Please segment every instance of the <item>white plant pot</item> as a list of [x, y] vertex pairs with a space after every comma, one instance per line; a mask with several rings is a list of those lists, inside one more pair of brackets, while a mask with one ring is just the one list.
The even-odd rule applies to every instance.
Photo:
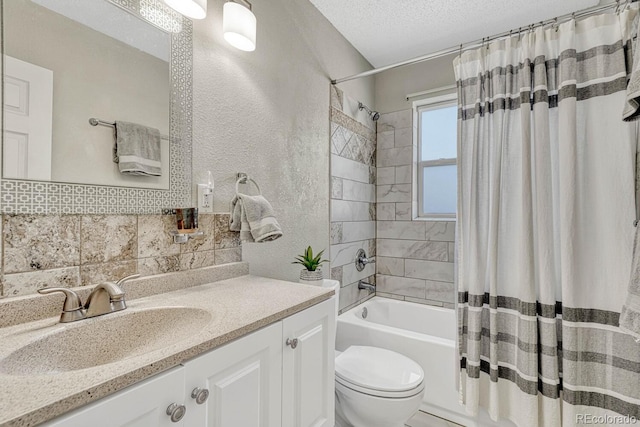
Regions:
[[314, 271], [309, 271], [305, 269], [301, 270], [299, 282], [305, 284], [315, 285], [318, 286], [322, 286], [323, 280], [323, 274], [321, 268], [318, 268]]

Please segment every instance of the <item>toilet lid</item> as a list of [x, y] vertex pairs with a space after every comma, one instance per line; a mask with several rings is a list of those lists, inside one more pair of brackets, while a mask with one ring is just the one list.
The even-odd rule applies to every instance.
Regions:
[[336, 376], [341, 379], [357, 386], [371, 390], [390, 392], [400, 392], [414, 389], [422, 384], [424, 377], [424, 373], [420, 365], [408, 357], [392, 351], [380, 348], [367, 346], [352, 346], [336, 357], [335, 364]]

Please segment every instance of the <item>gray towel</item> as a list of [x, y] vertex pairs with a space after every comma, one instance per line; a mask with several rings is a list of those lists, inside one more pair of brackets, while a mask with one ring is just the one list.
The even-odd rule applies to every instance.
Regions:
[[118, 163], [120, 172], [124, 174], [147, 176], [161, 176], [161, 147], [160, 134], [159, 130], [132, 123], [117, 121], [115, 126], [116, 138], [116, 145], [114, 148], [114, 162]]
[[240, 240], [244, 242], [265, 242], [274, 240], [282, 236], [282, 231], [277, 221], [274, 216], [274, 212], [272, 207], [266, 199], [262, 195], [253, 196], [237, 193], [231, 203], [230, 231], [240, 231]]
[[640, 246], [640, 224], [636, 229], [632, 266], [631, 275], [626, 300], [622, 308], [619, 324], [621, 330], [633, 336], [637, 341], [640, 340]]
[[640, 118], [640, 53], [638, 47], [638, 31], [640, 15], [637, 15], [634, 19], [631, 28], [631, 42], [633, 55], [633, 63], [626, 94], [626, 100], [623, 112], [623, 121], [634, 121]]

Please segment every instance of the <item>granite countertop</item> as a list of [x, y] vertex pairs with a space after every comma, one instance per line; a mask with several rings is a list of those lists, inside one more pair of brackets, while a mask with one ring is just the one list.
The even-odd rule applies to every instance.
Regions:
[[[198, 286], [128, 301], [128, 309], [120, 312], [67, 324], [58, 324], [58, 318], [48, 318], [6, 327], [0, 329], [0, 361], [21, 347], [46, 335], [66, 328], [81, 327], [84, 322], [97, 322], [112, 316], [125, 316], [128, 312], [163, 307], [192, 307], [207, 311], [212, 318], [204, 327], [187, 336], [182, 336], [172, 345], [115, 362], [84, 369], [45, 374], [11, 375], [0, 372], [0, 426], [33, 426], [56, 417], [68, 411], [90, 403], [124, 388], [168, 369], [237, 338], [296, 313], [331, 297], [335, 293], [331, 289], [253, 276], [247, 275]], [[78, 353], [92, 344], [92, 336], [87, 336], [76, 345]]]

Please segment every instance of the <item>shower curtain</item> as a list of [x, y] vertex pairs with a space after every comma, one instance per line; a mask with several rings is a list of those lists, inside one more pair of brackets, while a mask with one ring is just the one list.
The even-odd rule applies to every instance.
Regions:
[[457, 272], [461, 399], [472, 416], [483, 406], [493, 419], [508, 418], [521, 427], [592, 424], [615, 425], [626, 416], [640, 418], [640, 345], [617, 328], [630, 272], [635, 213], [634, 175], [636, 144], [635, 125], [622, 121], [631, 42], [631, 27], [638, 10], [634, 7], [620, 14], [604, 14], [550, 28], [540, 28], [464, 53], [454, 61], [458, 92], [458, 257]]

